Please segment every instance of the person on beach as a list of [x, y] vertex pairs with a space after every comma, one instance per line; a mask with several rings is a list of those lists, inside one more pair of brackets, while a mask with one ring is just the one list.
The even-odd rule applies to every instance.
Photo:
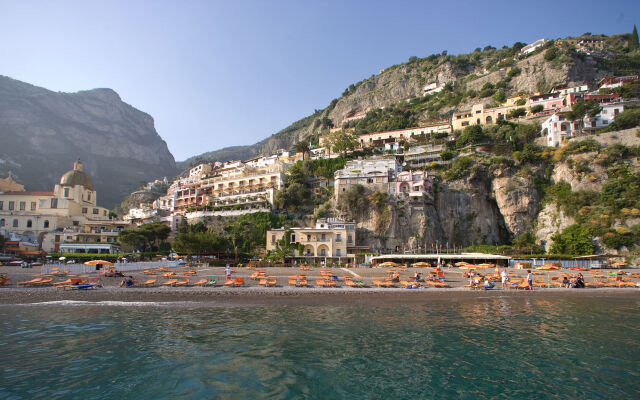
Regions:
[[533, 279], [532, 275], [531, 270], [527, 270], [527, 275], [528, 289], [530, 290], [534, 290], [533, 287]]
[[502, 271], [500, 275], [501, 279], [501, 285], [502, 289], [507, 289], [508, 274], [506, 270], [506, 269]]
[[582, 274], [580, 272], [573, 285], [573, 288], [583, 288], [585, 287], [584, 278]]
[[229, 280], [231, 279], [232, 270], [230, 264], [227, 264], [226, 267], [225, 271], [226, 275], [226, 279]]
[[563, 279], [561, 286], [561, 287], [566, 288], [570, 288], [571, 284], [567, 276], [566, 275]]

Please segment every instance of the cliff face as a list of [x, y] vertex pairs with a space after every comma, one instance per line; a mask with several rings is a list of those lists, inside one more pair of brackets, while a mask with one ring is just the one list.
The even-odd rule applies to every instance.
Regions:
[[152, 117], [123, 102], [117, 93], [110, 89], [97, 89], [75, 93], [57, 93], [5, 77], [0, 75], [0, 174], [5, 175], [9, 170], [30, 190], [51, 190], [62, 174], [71, 168], [73, 161], [79, 158], [84, 162], [85, 170], [93, 180], [97, 191], [99, 204], [108, 207], [113, 207], [142, 182], [166, 176], [173, 177], [177, 171], [174, 158], [155, 129]]

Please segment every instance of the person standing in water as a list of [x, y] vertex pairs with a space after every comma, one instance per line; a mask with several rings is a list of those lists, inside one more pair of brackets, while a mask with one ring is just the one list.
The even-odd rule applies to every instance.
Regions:
[[533, 280], [531, 270], [527, 270], [527, 275], [528, 289], [530, 290], [534, 290], [533, 287], [533, 283], [532, 285]]
[[229, 280], [231, 279], [232, 270], [230, 264], [227, 264], [226, 267], [225, 271], [226, 275], [226, 279]]
[[501, 283], [502, 289], [507, 289], [508, 274], [505, 268], [501, 273], [500, 275], [501, 279]]

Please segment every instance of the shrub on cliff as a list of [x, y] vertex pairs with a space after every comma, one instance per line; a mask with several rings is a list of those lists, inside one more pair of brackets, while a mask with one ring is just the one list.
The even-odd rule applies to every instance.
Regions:
[[581, 225], [575, 224], [568, 227], [561, 232], [559, 232], [552, 236], [553, 244], [551, 248], [551, 253], [555, 254], [586, 255], [593, 254], [595, 247], [592, 241], [592, 237], [587, 228]]

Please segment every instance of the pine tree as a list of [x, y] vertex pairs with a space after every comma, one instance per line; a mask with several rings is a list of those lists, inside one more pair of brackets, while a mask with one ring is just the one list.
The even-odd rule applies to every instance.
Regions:
[[638, 50], [639, 46], [640, 47], [637, 29], [635, 24], [634, 23], [634, 28], [630, 38], [629, 41], [629, 50], [632, 51]]

